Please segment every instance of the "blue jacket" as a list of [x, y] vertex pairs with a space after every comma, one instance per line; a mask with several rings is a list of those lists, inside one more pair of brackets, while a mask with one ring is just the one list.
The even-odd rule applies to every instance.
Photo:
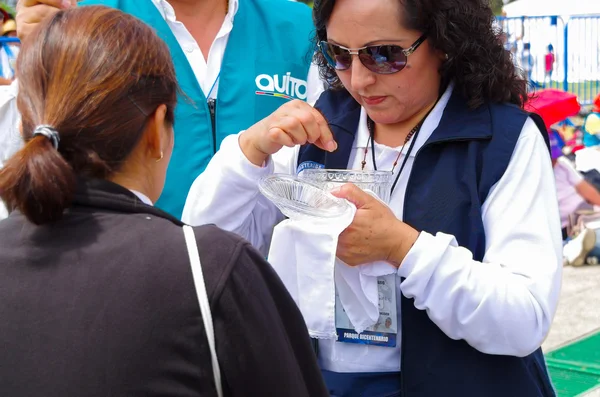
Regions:
[[187, 195], [194, 180], [205, 168], [225, 137], [245, 129], [270, 114], [289, 99], [306, 99], [307, 91], [306, 81], [314, 49], [312, 42], [313, 27], [310, 8], [300, 3], [278, 0], [239, 0], [239, 6], [228, 41], [221, 70], [216, 106], [213, 117], [204, 94], [181, 47], [164, 19], [151, 0], [86, 0], [80, 4], [89, 5], [104, 5], [119, 9], [135, 16], [152, 26], [169, 47], [172, 55], [178, 81], [187, 98], [179, 98], [175, 114], [175, 145], [168, 171], [164, 190], [156, 206], [180, 219]]
[[[509, 163], [517, 141], [528, 114], [515, 106], [487, 104], [475, 110], [469, 110], [464, 99], [455, 91], [451, 97], [438, 127], [416, 155], [405, 195], [403, 220], [416, 229], [434, 234], [440, 232], [454, 235], [460, 245], [471, 250], [475, 259], [481, 261], [484, 256], [486, 238], [482, 220], [482, 206], [491, 188], [503, 175]], [[430, 320], [426, 312], [415, 308], [413, 300], [401, 296], [402, 330], [402, 397], [528, 397], [555, 396], [541, 349], [526, 357], [518, 357], [484, 354], [471, 347], [466, 341], [450, 339]], [[314, 162], [327, 168], [346, 169], [360, 117], [360, 107], [346, 91], [327, 91], [316, 104], [328, 121], [338, 143], [338, 150], [333, 153], [326, 153], [313, 145], [301, 148], [298, 164]], [[544, 125], [540, 118], [533, 116], [538, 126]]]

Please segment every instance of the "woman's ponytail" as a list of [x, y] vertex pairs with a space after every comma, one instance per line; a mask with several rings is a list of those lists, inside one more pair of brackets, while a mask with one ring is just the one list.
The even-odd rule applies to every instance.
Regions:
[[71, 205], [76, 183], [75, 173], [72, 168], [58, 151], [58, 136], [55, 141], [47, 132], [34, 133], [32, 137], [21, 150], [11, 157], [0, 172], [0, 196], [11, 210], [17, 209], [26, 216], [29, 221], [37, 225], [53, 222], [61, 218], [65, 209]]
[[[0, 196], [10, 209], [19, 211], [31, 222], [38, 225], [57, 221], [72, 204], [78, 179], [100, 179], [109, 180], [125, 166], [140, 143], [148, 121], [160, 105], [167, 105], [166, 123], [172, 124], [178, 89], [176, 76], [168, 46], [156, 34], [151, 27], [134, 17], [116, 9], [102, 6], [86, 6], [60, 11], [45, 19], [31, 36], [22, 45], [17, 66], [19, 75], [17, 105], [22, 120], [22, 136], [26, 145], [4, 164], [4, 169], [0, 170]], [[119, 51], [115, 51], [115, 43], [120, 43]], [[89, 45], [92, 37], [95, 45]]]

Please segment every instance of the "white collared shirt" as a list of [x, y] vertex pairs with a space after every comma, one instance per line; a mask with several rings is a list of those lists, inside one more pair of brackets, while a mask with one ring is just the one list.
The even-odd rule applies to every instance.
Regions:
[[129, 189], [131, 192], [137, 196], [137, 198], [145, 204], [149, 206], [153, 206], [153, 204], [151, 200], [144, 194], [138, 191], [131, 189]]
[[[418, 309], [427, 310], [430, 319], [450, 338], [464, 340], [479, 351], [489, 354], [526, 356], [539, 347], [549, 331], [559, 297], [562, 269], [560, 223], [552, 168], [544, 141], [534, 122], [528, 118], [522, 130], [509, 164], [502, 178], [491, 189], [482, 207], [482, 219], [486, 236], [486, 251], [482, 262], [474, 261], [470, 251], [458, 246], [454, 237], [441, 233], [432, 235], [423, 231], [398, 270], [398, 279], [405, 278], [402, 284], [397, 283], [397, 291], [410, 298]], [[258, 192], [258, 182], [261, 177], [274, 173], [296, 174], [298, 148], [284, 148], [270, 159], [265, 167], [256, 167], [247, 160], [240, 149], [237, 136], [230, 136], [224, 140], [220, 150], [192, 186], [183, 213], [183, 221], [192, 225], [212, 223], [242, 236], [264, 253], [268, 252], [273, 226], [284, 218], [276, 207]], [[320, 340], [320, 363], [323, 368], [337, 372], [391, 372], [400, 370], [401, 346], [390, 348]], [[405, 192], [415, 155], [439, 124], [452, 90], [450, 86], [423, 125], [390, 202], [390, 208], [401, 220]], [[365, 113], [363, 109], [348, 168], [360, 169], [368, 134]], [[391, 169], [399, 149], [375, 144], [375, 153], [379, 170]], [[366, 167], [372, 167], [369, 154]]]
[[225, 50], [228, 40], [239, 5], [238, 0], [230, 0], [228, 11], [222, 25], [213, 42], [209, 51], [208, 57], [205, 57], [196, 41], [189, 32], [182, 22], [178, 21], [173, 7], [165, 0], [151, 0], [167, 23], [185, 55], [202, 90], [207, 98], [216, 98], [219, 83], [218, 78]]
[[[239, 8], [239, 0], [229, 0], [229, 8], [221, 28], [212, 44], [207, 58], [203, 54], [197, 42], [182, 23], [178, 21], [174, 10], [167, 0], [151, 0], [157, 8], [167, 23], [186, 56], [199, 84], [207, 98], [216, 98], [218, 93], [219, 79], [218, 79], [229, 36], [234, 25], [235, 16]], [[319, 77], [317, 65], [311, 64], [307, 80], [307, 103], [314, 104], [324, 89], [323, 84]]]

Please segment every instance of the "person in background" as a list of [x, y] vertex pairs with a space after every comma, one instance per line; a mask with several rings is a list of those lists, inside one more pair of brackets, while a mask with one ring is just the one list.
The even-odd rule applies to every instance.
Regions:
[[568, 239], [567, 228], [570, 221], [570, 217], [583, 210], [591, 210], [596, 206], [600, 206], [600, 192], [577, 171], [573, 163], [567, 158], [563, 156], [553, 157], [553, 166], [562, 227], [563, 236], [563, 240]]
[[521, 67], [524, 73], [524, 77], [526, 78], [528, 82], [531, 82], [531, 78], [533, 67], [534, 60], [531, 54], [531, 43], [525, 42], [523, 45], [523, 50], [521, 53]]
[[[596, 265], [600, 262], [600, 222], [591, 221], [587, 224], [583, 225], [583, 230], [565, 245], [564, 250], [565, 263], [574, 266], [580, 266], [585, 264]], [[599, 194], [597, 189], [598, 177], [597, 170], [594, 169], [584, 175], [587, 180], [576, 185], [576, 189], [579, 196], [578, 198], [571, 192], [573, 205], [577, 205], [577, 200], [585, 202], [580, 204], [583, 210], [588, 210], [593, 211], [593, 215], [588, 215], [587, 218], [596, 218], [600, 204], [598, 198]], [[591, 112], [584, 120], [582, 128], [584, 135], [584, 141], [587, 146], [596, 146], [600, 140], [600, 95], [598, 95], [593, 102], [593, 107]], [[580, 180], [582, 176], [576, 171], [571, 171], [571, 175], [575, 182]]]
[[325, 80], [333, 83], [313, 108], [299, 101], [288, 104], [242, 133], [227, 138], [203, 174], [193, 184], [182, 218], [192, 224], [213, 223], [244, 236], [264, 252], [268, 252], [274, 225], [284, 218], [280, 211], [258, 192], [258, 180], [275, 172], [296, 175], [308, 167], [313, 168], [391, 171], [394, 180], [389, 207], [354, 185], [346, 185], [334, 194], [357, 205], [353, 223], [338, 237], [337, 257], [347, 265], [368, 268], [383, 260], [398, 269], [395, 278], [397, 324], [401, 324], [395, 346], [345, 343], [331, 339], [318, 339], [319, 361], [331, 396], [443, 397], [447, 396], [524, 397], [555, 396], [540, 346], [550, 330], [560, 292], [562, 265], [560, 219], [545, 125], [521, 109], [527, 98], [527, 83], [515, 67], [493, 27], [493, 14], [486, 0], [321, 0], [315, 4], [314, 15], [321, 50], [316, 59]]
[[[0, 42], [0, 86], [10, 85], [14, 78], [14, 62], [11, 61], [16, 58], [16, 56], [12, 50], [13, 47], [7, 43], [3, 42]], [[1, 22], [4, 28], [5, 23], [9, 22], [12, 18], [7, 11], [0, 7], [0, 15], [2, 18]], [[3, 30], [2, 35], [4, 38], [7, 31]]]
[[548, 50], [545, 56], [545, 76], [544, 81], [548, 83], [550, 85], [552, 82], [552, 77], [554, 69], [555, 60], [554, 49], [552, 44], [549, 44], [547, 48]]
[[[270, 114], [285, 102], [296, 99], [314, 103], [324, 88], [316, 67], [310, 67], [315, 47], [310, 40], [314, 31], [309, 7], [300, 3], [277, 0], [84, 0], [79, 5], [101, 4], [120, 9], [139, 18], [153, 27], [169, 46], [175, 65], [177, 76], [185, 96], [180, 97], [176, 115], [178, 136], [164, 191], [156, 205], [179, 219], [182, 212], [186, 196], [193, 181], [204, 169], [226, 136], [248, 127]], [[20, 38], [25, 39], [37, 22], [65, 6], [63, 0], [19, 0], [17, 22]], [[16, 116], [2, 120], [1, 128], [14, 128]], [[11, 95], [6, 98], [0, 97], [0, 114], [3, 106], [10, 106]], [[71, 0], [70, 7], [76, 6], [77, 1]]]
[[[237, 236], [210, 225], [191, 229], [153, 205], [162, 191], [175, 139], [173, 126], [178, 86], [168, 48], [149, 26], [120, 11], [105, 7], [82, 7], [52, 14], [24, 43], [19, 64], [19, 109], [22, 113], [23, 148], [11, 158], [0, 172], [0, 195], [15, 210], [0, 225], [0, 342], [0, 389], [3, 396], [19, 397], [124, 396], [136, 397], [215, 396], [217, 391], [197, 290], [201, 284], [195, 274], [203, 273], [213, 320], [223, 396], [266, 396], [327, 397], [326, 392], [301, 313], [273, 270], [255, 249]], [[201, 263], [191, 263], [190, 247], [198, 248]], [[114, 51], [114, 43], [120, 43], [120, 51]]]
[[16, 62], [20, 49], [20, 42], [18, 41], [16, 29], [16, 23], [14, 19], [10, 19], [3, 24], [3, 37], [15, 41], [7, 42], [2, 42], [2, 55], [1, 53], [3, 69], [5, 69], [5, 63], [7, 66], [7, 73], [11, 75], [11, 79], [15, 79]]
[[594, 100], [592, 110], [586, 117], [582, 127], [584, 135], [584, 141], [586, 144], [586, 146], [595, 146], [600, 144], [600, 93]]

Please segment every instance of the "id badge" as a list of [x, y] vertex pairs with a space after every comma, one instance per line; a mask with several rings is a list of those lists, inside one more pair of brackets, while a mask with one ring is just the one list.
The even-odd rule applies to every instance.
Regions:
[[362, 344], [389, 347], [396, 347], [398, 326], [397, 319], [396, 280], [396, 273], [384, 276], [378, 277], [379, 317], [376, 324], [368, 328], [360, 334], [356, 332], [343, 307], [336, 289], [336, 327], [338, 342]]

